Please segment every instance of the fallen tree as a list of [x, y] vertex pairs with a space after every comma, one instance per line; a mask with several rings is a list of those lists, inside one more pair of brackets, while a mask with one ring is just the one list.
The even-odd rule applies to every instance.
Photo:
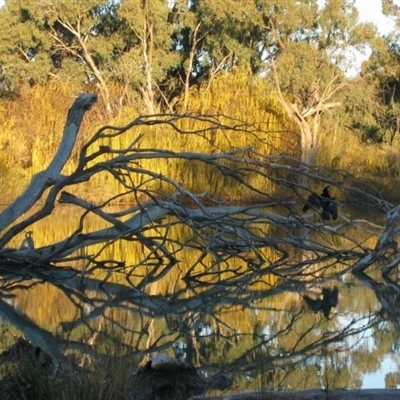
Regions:
[[[2, 234], [0, 241], [0, 254], [8, 260], [41, 263], [62, 262], [78, 250], [103, 241], [121, 239], [138, 240], [152, 252], [152, 256], [174, 258], [166, 246], [167, 237], [151, 238], [144, 236], [148, 227], [156, 225], [165, 215], [172, 215], [177, 218], [176, 222], [188, 225], [202, 241], [201, 246], [193, 242], [180, 244], [200, 248], [205, 244], [207, 250], [216, 254], [225, 249], [237, 255], [251, 251], [258, 257], [260, 264], [264, 261], [259, 249], [273, 247], [280, 256], [276, 262], [264, 267], [273, 270], [293, 271], [304, 266], [304, 260], [299, 259], [297, 266], [282, 247], [311, 252], [318, 256], [308, 263], [334, 260], [351, 261], [353, 271], [362, 272], [376, 262], [385, 258], [388, 252], [397, 252], [396, 239], [400, 231], [397, 224], [399, 207], [394, 207], [377, 195], [368, 194], [361, 187], [351, 187], [347, 183], [351, 178], [345, 171], [335, 171], [336, 179], [320, 174], [321, 168], [298, 167], [298, 162], [282, 155], [265, 156], [249, 148], [236, 149], [229, 152], [217, 152], [213, 154], [177, 152], [160, 149], [138, 149], [142, 134], [138, 134], [126, 149], [116, 149], [99, 144], [103, 138], [113, 138], [142, 126], [167, 125], [179, 132], [199, 135], [218, 130], [228, 133], [240, 131], [246, 134], [261, 134], [252, 127], [235, 121], [232, 125], [222, 124], [217, 117], [177, 115], [140, 116], [125, 127], [104, 126], [81, 148], [76, 170], [70, 175], [63, 175], [61, 171], [71, 154], [84, 113], [96, 102], [97, 94], [81, 94], [69, 110], [62, 140], [53, 160], [47, 169], [35, 175], [26, 190], [0, 214], [0, 227]], [[228, 175], [239, 182], [243, 187], [266, 199], [246, 206], [234, 206], [211, 199], [205, 194], [188, 192], [184, 185], [158, 173], [140, 168], [139, 164], [142, 159], [165, 159], [196, 160], [213, 167], [224, 176]], [[333, 225], [321, 222], [301, 213], [299, 209], [310, 191], [283, 177], [287, 176], [304, 175], [325, 185], [330, 185], [340, 191], [343, 197], [358, 196], [372, 209], [385, 210], [387, 223], [379, 225], [367, 220], [353, 219], [342, 210], [339, 221]], [[57, 203], [70, 204], [82, 210], [82, 221], [89, 213], [94, 213], [113, 227], [93, 232], [82, 232], [82, 223], [71, 236], [58, 243], [53, 243], [41, 248], [31, 248], [24, 246], [19, 250], [13, 251], [6, 247], [10, 240], [33, 226], [38, 221], [51, 214]], [[90, 203], [67, 192], [68, 188], [86, 181], [103, 171], [107, 171], [127, 189], [121, 196], [144, 194], [152, 199], [114, 214], [105, 211], [106, 202], [102, 205]], [[263, 192], [249, 182], [252, 175], [258, 175], [290, 190], [292, 199], [287, 201]], [[166, 182], [176, 190], [173, 194], [148, 190], [145, 186], [135, 187], [131, 175], [142, 174], [150, 179]], [[301, 229], [327, 235], [332, 235], [346, 239], [349, 247], [337, 249], [329, 244], [306, 239]], [[369, 248], [351, 238], [345, 231], [349, 226], [377, 237], [375, 248]], [[178, 125], [179, 120], [190, 118], [199, 119], [207, 126], [202, 131], [182, 132]], [[254, 222], [279, 229], [282, 235], [267, 236], [253, 228]], [[396, 256], [382, 266], [383, 273], [387, 274], [399, 264], [400, 256]], [[27, 218], [22, 218], [27, 211], [38, 205], [38, 199], [44, 200], [44, 204]], [[110, 155], [107, 161], [95, 162], [103, 154]], [[95, 148], [97, 143], [98, 148], [89, 155], [87, 150]], [[216, 206], [205, 205], [214, 202]], [[297, 230], [301, 234], [291, 234]]]
[[[211, 314], [221, 329], [227, 329], [212, 312], [222, 305], [247, 305], [284, 291], [305, 295], [309, 282], [317, 277], [321, 286], [336, 274], [331, 270], [339, 263], [341, 275], [352, 270], [365, 285], [372, 288], [389, 319], [398, 327], [398, 317], [392, 309], [400, 292], [397, 284], [389, 278], [400, 262], [397, 244], [399, 234], [398, 215], [400, 206], [394, 207], [370, 187], [360, 185], [347, 171], [332, 171], [319, 166], [311, 167], [284, 155], [264, 155], [250, 147], [221, 151], [217, 147], [213, 153], [171, 151], [161, 148], [139, 148], [142, 137], [140, 129], [157, 125], [167, 126], [182, 135], [205, 135], [214, 132], [247, 134], [262, 140], [266, 133], [249, 124], [216, 116], [166, 115], [140, 116], [124, 127], [104, 126], [80, 150], [75, 170], [69, 175], [62, 174], [63, 167], [71, 155], [84, 114], [96, 101], [96, 94], [83, 94], [78, 97], [69, 111], [63, 137], [58, 150], [48, 168], [36, 175], [23, 193], [0, 214], [0, 270], [2, 278], [0, 314], [23, 332], [26, 337], [50, 356], [54, 365], [62, 366], [65, 362], [63, 349], [70, 348], [94, 357], [97, 353], [94, 343], [102, 328], [92, 328], [91, 322], [104, 318], [105, 310], [115, 307], [127, 308], [136, 315], [152, 318], [175, 315], [193, 331], [206, 312]], [[68, 333], [79, 326], [90, 327], [91, 339], [82, 342], [68, 340], [51, 334], [6, 302], [20, 287], [32, 285], [38, 281], [47, 282], [55, 286], [72, 302], [87, 306], [89, 310], [73, 320], [65, 320], [59, 328]], [[195, 193], [182, 182], [141, 166], [141, 161], [155, 159], [195, 161], [211, 167], [223, 177], [229, 176], [253, 196], [238, 204], [218, 200], [205, 193]], [[76, 228], [62, 240], [39, 247], [34, 244], [35, 223], [52, 214], [58, 205], [69, 205], [81, 215]], [[318, 208], [306, 214], [300, 210], [312, 191], [298, 184], [299, 175], [334, 189], [339, 207], [339, 217], [335, 222], [321, 220]], [[356, 326], [366, 318], [349, 322], [344, 329], [331, 332], [312, 345], [296, 346], [289, 352], [269, 358], [267, 368], [274, 368], [275, 364], [294, 365], [296, 357], [308, 357], [331, 343], [335, 343], [364, 329]], [[99, 205], [73, 194], [74, 187], [106, 171], [125, 189]], [[169, 294], [167, 302], [164, 295], [149, 292], [148, 288], [177, 268], [183, 249], [197, 251], [198, 257], [182, 270], [180, 278], [186, 287]], [[119, 241], [134, 242], [144, 249], [135, 265], [128, 265], [125, 259], [105, 259], [101, 252], [110, 245]], [[356, 205], [381, 213], [385, 218], [381, 224], [367, 218], [353, 218], [352, 204], [344, 202], [349, 198], [355, 199]], [[394, 289], [390, 297], [379, 284], [364, 275], [363, 271], [373, 267], [380, 268], [387, 285]], [[144, 353], [124, 344], [128, 355], [142, 355], [164, 351], [175, 339], [161, 343], [157, 340]], [[267, 193], [253, 183], [255, 176], [285, 189], [285, 196]], [[131, 143], [123, 149], [104, 144], [103, 140], [115, 138], [128, 132], [132, 135]], [[87, 229], [84, 221], [93, 214], [105, 224], [101, 229]], [[201, 121], [203, 128], [197, 130], [182, 129], [180, 122], [189, 120]], [[128, 199], [125, 207], [116, 211], [108, 207], [114, 200]], [[191, 234], [176, 237], [170, 234], [174, 227], [185, 227]], [[26, 232], [19, 249], [9, 247], [9, 242]], [[367, 326], [376, 326], [380, 318], [372, 313], [366, 319]], [[274, 286], [264, 283], [267, 275], [274, 275], [278, 280]], [[300, 315], [295, 313], [283, 333], [294, 325]], [[114, 275], [122, 276], [126, 284], [113, 282]], [[263, 283], [266, 289], [253, 290], [254, 283]], [[96, 253], [91, 250], [94, 245], [103, 246]], [[246, 370], [258, 367], [254, 364], [246, 363]], [[246, 353], [231, 368], [240, 369], [239, 363]], [[170, 191], [165, 191], [162, 184], [168, 185]], [[212, 261], [204, 261], [210, 254]]]

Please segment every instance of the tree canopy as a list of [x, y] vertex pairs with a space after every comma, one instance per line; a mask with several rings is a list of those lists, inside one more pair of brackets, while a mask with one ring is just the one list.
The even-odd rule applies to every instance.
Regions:
[[[333, 74], [344, 73], [349, 66], [349, 52], [353, 49], [364, 50], [377, 34], [371, 24], [359, 23], [357, 11], [352, 0], [327, 0], [321, 7], [316, 0], [299, 1], [287, 0], [278, 3], [268, 0], [247, 1], [231, 0], [222, 4], [210, 0], [182, 1], [147, 0], [141, 2], [129, 0], [116, 1], [81, 0], [69, 3], [45, 1], [28, 3], [14, 0], [8, 0], [0, 11], [2, 30], [0, 38], [2, 85], [2, 94], [18, 91], [20, 84], [36, 85], [56, 78], [79, 83], [82, 87], [95, 84], [99, 87], [105, 106], [110, 110], [120, 102], [135, 102], [138, 98], [150, 113], [166, 110], [176, 103], [177, 96], [191, 86], [208, 80], [218, 72], [228, 70], [241, 63], [248, 63], [254, 76], [269, 74], [271, 57], [278, 57], [282, 89], [290, 96], [304, 103], [308, 102], [310, 85], [317, 79], [322, 86], [329, 82]], [[111, 86], [117, 83], [119, 88], [115, 94]]]

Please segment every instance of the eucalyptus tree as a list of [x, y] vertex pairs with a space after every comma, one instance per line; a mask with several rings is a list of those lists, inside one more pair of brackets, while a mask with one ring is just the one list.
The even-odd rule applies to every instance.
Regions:
[[124, 87], [124, 91], [135, 90], [140, 92], [148, 114], [154, 114], [170, 105], [169, 96], [166, 90], [169, 72], [175, 69], [181, 61], [181, 55], [174, 50], [174, 34], [178, 26], [173, 22], [175, 12], [170, 3], [163, 0], [146, 0], [140, 1], [122, 0], [118, 9], [118, 14], [124, 26], [124, 37], [125, 47], [120, 49], [118, 54], [119, 64], [119, 79]]
[[[44, 83], [53, 78], [76, 82], [81, 85], [97, 86], [106, 109], [110, 112], [128, 99], [137, 108], [142, 108], [137, 103], [143, 102], [148, 113], [154, 113], [159, 109], [169, 105], [172, 98], [179, 94], [181, 88], [185, 85], [187, 91], [192, 82], [192, 67], [197, 41], [196, 26], [192, 26], [192, 21], [188, 6], [181, 7], [176, 4], [163, 0], [146, 0], [141, 2], [128, 0], [115, 1], [81, 0], [74, 2], [28, 2], [9, 0], [0, 10], [0, 21], [2, 28], [0, 35], [0, 72], [2, 94], [16, 92], [21, 84], [25, 82], [29, 84]], [[117, 99], [112, 99], [112, 83], [119, 85]], [[186, 67], [187, 47], [189, 45], [192, 57]]]
[[0, 17], [2, 28], [0, 36], [0, 45], [2, 49], [0, 60], [4, 79], [13, 89], [17, 88], [22, 78], [31, 84], [47, 82], [51, 77], [60, 77], [65, 80], [86, 83], [96, 82], [107, 110], [111, 111], [112, 106], [109, 84], [115, 73], [118, 61], [114, 49], [122, 45], [118, 21], [116, 17], [117, 4], [113, 2], [100, 2], [96, 0], [88, 0], [72, 2], [55, 2], [51, 1], [29, 2], [10, 0], [0, 10]]
[[[264, 14], [259, 10], [254, 2], [245, 2], [234, 0], [228, 0], [222, 3], [211, 0], [196, 0], [192, 1], [176, 0], [169, 3], [171, 7], [169, 18], [172, 34], [172, 49], [179, 58], [179, 62], [169, 70], [165, 80], [161, 84], [164, 93], [173, 104], [175, 99], [181, 102], [181, 109], [187, 110], [191, 86], [203, 83], [209, 83], [216, 74], [222, 71], [228, 71], [238, 63], [244, 61], [251, 64], [253, 73], [259, 72], [263, 51], [262, 38], [266, 31], [264, 18]], [[177, 98], [181, 94], [181, 98]]]
[[280, 102], [287, 113], [298, 126], [301, 138], [301, 161], [307, 165], [312, 165], [317, 151], [321, 144], [322, 137], [321, 130], [323, 123], [322, 115], [328, 110], [341, 105], [339, 99], [340, 91], [350, 83], [345, 75], [350, 65], [349, 57], [352, 50], [363, 50], [375, 36], [375, 28], [370, 24], [358, 23], [358, 13], [353, 1], [347, 0], [329, 0], [318, 6], [317, 1], [307, 1], [303, 2], [289, 1], [279, 3], [275, 19], [285, 16], [284, 21], [281, 25], [275, 21], [271, 33], [277, 38], [271, 51], [276, 58], [276, 62], [271, 62], [271, 76], [276, 86]]
[[188, 43], [183, 47], [188, 53], [186, 60], [186, 78], [190, 74], [198, 80], [210, 80], [215, 72], [228, 69], [243, 61], [250, 64], [254, 75], [268, 77], [277, 89], [278, 98], [288, 115], [293, 118], [300, 132], [301, 142], [300, 161], [311, 166], [322, 140], [323, 114], [341, 104], [340, 92], [349, 82], [345, 73], [352, 65], [351, 52], [355, 50], [362, 51], [366, 49], [376, 33], [372, 24], [359, 23], [357, 10], [353, 0], [328, 0], [322, 4], [316, 0], [299, 1], [291, 0], [279, 2], [268, 0], [249, 2], [229, 1], [222, 4], [213, 1], [201, 0], [188, 3], [187, 15], [193, 19], [187, 31], [192, 33], [191, 41], [182, 39], [180, 43]]
[[374, 110], [366, 114], [370, 116], [369, 123], [365, 127], [366, 135], [362, 138], [373, 143], [386, 142], [393, 143], [393, 141], [400, 131], [400, 72], [399, 63], [400, 59], [399, 34], [398, 28], [400, 25], [400, 7], [393, 0], [382, 0], [382, 10], [385, 15], [393, 19], [396, 25], [394, 30], [383, 36], [378, 37], [371, 44], [371, 56], [363, 64], [362, 71], [362, 75], [369, 85], [374, 88], [375, 95]]

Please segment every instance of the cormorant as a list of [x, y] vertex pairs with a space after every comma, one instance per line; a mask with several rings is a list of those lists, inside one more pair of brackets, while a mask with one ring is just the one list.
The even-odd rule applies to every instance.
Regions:
[[33, 241], [32, 234], [34, 232], [30, 231], [27, 231], [25, 234], [25, 238], [22, 243], [19, 249], [20, 250], [34, 250], [35, 248], [34, 239]]
[[310, 195], [305, 204], [302, 210], [306, 212], [310, 209], [315, 208], [322, 209], [321, 216], [323, 220], [329, 221], [332, 215], [333, 220], [336, 220], [338, 216], [337, 203], [335, 198], [331, 198], [329, 191], [329, 186], [326, 186], [322, 191], [321, 195], [314, 193]]
[[326, 220], [327, 220], [331, 219], [328, 217], [332, 216], [332, 219], [335, 220], [338, 218], [338, 214], [337, 203], [334, 197], [329, 200], [325, 202], [327, 203], [323, 204], [323, 213], [325, 213], [326, 218], [327, 216]]

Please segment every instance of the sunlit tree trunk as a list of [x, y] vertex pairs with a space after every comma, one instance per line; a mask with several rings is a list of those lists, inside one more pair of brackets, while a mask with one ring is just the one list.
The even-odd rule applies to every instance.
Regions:
[[[272, 63], [274, 74], [276, 88], [279, 101], [282, 106], [289, 117], [293, 119], [298, 126], [300, 131], [301, 149], [301, 153], [300, 160], [303, 166], [308, 167], [313, 165], [317, 152], [321, 144], [321, 133], [320, 126], [322, 113], [326, 110], [340, 105], [340, 102], [328, 102], [330, 99], [344, 84], [337, 83], [338, 76], [334, 76], [321, 95], [314, 99], [316, 101], [311, 105], [300, 105], [301, 110], [296, 103], [288, 103], [282, 93], [280, 85], [279, 78], [274, 61]], [[298, 183], [302, 185], [307, 185], [307, 175], [299, 174]], [[310, 86], [310, 92], [313, 90]]]
[[193, 33], [192, 38], [192, 45], [190, 51], [187, 69], [186, 70], [186, 75], [184, 85], [184, 97], [183, 110], [186, 111], [188, 107], [189, 99], [190, 79], [193, 68], [193, 65], [196, 53], [196, 49], [198, 44], [204, 36], [199, 37], [198, 34], [199, 29], [202, 23], [200, 21], [196, 27]]
[[129, 23], [130, 28], [139, 41], [144, 62], [143, 71], [145, 79], [143, 84], [139, 87], [143, 101], [149, 114], [152, 115], [157, 113], [157, 108], [155, 102], [156, 97], [154, 91], [153, 65], [154, 39], [154, 25], [150, 18], [149, 11], [149, 5], [147, 1], [144, 1], [143, 6], [143, 28], [140, 29], [131, 23]]
[[147, 9], [146, 10], [146, 16], [144, 24], [142, 36], [141, 37], [143, 56], [145, 63], [145, 84], [140, 88], [143, 98], [143, 100], [150, 114], [156, 114], [157, 112], [155, 102], [155, 98], [153, 84], [153, 51], [154, 45], [153, 28], [153, 24], [149, 20]]

